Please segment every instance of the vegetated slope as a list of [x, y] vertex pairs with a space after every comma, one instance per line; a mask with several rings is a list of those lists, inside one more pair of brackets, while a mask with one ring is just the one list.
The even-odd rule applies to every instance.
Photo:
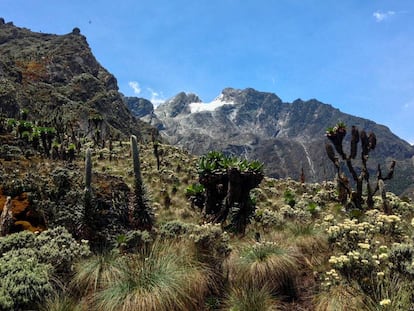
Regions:
[[153, 111], [147, 107], [138, 109], [139, 105], [135, 105], [135, 111], [140, 117], [148, 113], [143, 119], [158, 127], [161, 133], [171, 144], [181, 146], [195, 154], [203, 154], [210, 150], [217, 150], [251, 159], [258, 159], [266, 163], [266, 175], [277, 178], [290, 177], [298, 179], [303, 168], [307, 181], [320, 181], [333, 177], [334, 172], [325, 154], [324, 145], [326, 129], [340, 121], [345, 122], [349, 130], [352, 125], [368, 132], [372, 131], [376, 134], [378, 142], [377, 148], [370, 155], [369, 166], [374, 174], [377, 165], [388, 166], [392, 158], [397, 160], [396, 179], [389, 184], [392, 190], [400, 194], [414, 182], [414, 168], [411, 159], [414, 155], [414, 147], [395, 135], [386, 127], [369, 120], [346, 114], [328, 104], [324, 104], [314, 99], [305, 101], [299, 99], [291, 103], [286, 103], [274, 94], [249, 89], [241, 90], [227, 88], [209, 105], [203, 104], [196, 95], [181, 93], [167, 101]]
[[[177, 293], [176, 282], [183, 282], [182, 294], [188, 293], [187, 283], [180, 276], [187, 277], [189, 273], [174, 273], [179, 269], [187, 268], [184, 272], [192, 271], [197, 277], [193, 282], [208, 281], [208, 286], [200, 286], [199, 290], [177, 300], [172, 298], [168, 307], [180, 309], [185, 301], [194, 307], [185, 310], [213, 311], [245, 305], [245, 310], [254, 310], [256, 305], [283, 310], [375, 310], [388, 303], [391, 310], [409, 310], [412, 306], [413, 256], [414, 252], [412, 219], [414, 215], [414, 204], [403, 201], [390, 192], [386, 195], [394, 215], [385, 215], [382, 211], [382, 198], [376, 195], [374, 209], [351, 213], [338, 203], [334, 182], [302, 183], [293, 180], [265, 178], [253, 194], [257, 208], [244, 236], [237, 236], [224, 232], [219, 225], [203, 223], [202, 210], [192, 206], [185, 196], [186, 187], [197, 182], [197, 159], [186, 151], [164, 144], [159, 144], [160, 166], [158, 171], [152, 145], [148, 143], [140, 144], [140, 159], [143, 178], [156, 219], [154, 232], [127, 231], [124, 223], [113, 217], [117, 212], [127, 209], [133, 178], [133, 166], [128, 141], [116, 142], [111, 150], [94, 145], [89, 140], [82, 148], [92, 148], [92, 189], [101, 217], [93, 220], [99, 222], [102, 230], [96, 233], [113, 239], [109, 258], [98, 252], [92, 255], [72, 253], [64, 260], [69, 248], [62, 236], [48, 238], [49, 233], [63, 231], [56, 226], [64, 226], [75, 235], [79, 227], [74, 225], [82, 216], [83, 204], [84, 172], [83, 149], [72, 162], [46, 158], [13, 133], [0, 133], [0, 141], [8, 150], [0, 149], [0, 210], [6, 195], [13, 195], [13, 209], [19, 212], [19, 223], [13, 229], [45, 230], [45, 225], [49, 230], [35, 237], [53, 245], [56, 241], [65, 247], [54, 247], [53, 256], [45, 256], [26, 245], [31, 235], [10, 235], [0, 239], [0, 246], [7, 250], [1, 252], [2, 274], [14, 284], [23, 286], [28, 279], [42, 280], [48, 285], [58, 281], [61, 287], [31, 287], [25, 292], [8, 291], [0, 285], [3, 295], [17, 305], [31, 293], [43, 290], [54, 298], [53, 303], [65, 306], [69, 304], [92, 310], [110, 310], [112, 305], [128, 304], [128, 296], [116, 291], [117, 285], [147, 302], [162, 289], [166, 294]], [[25, 264], [28, 254], [33, 254], [34, 266], [40, 270], [44, 261], [51, 264], [47, 274], [34, 275]], [[44, 309], [52, 310], [44, 296], [31, 295], [31, 308], [37, 310], [35, 302], [39, 302]], [[45, 216], [55, 221], [34, 227], [23, 221], [24, 211], [31, 222]], [[62, 273], [55, 269], [59, 260], [66, 262], [70, 273]], [[102, 277], [90, 278], [96, 270], [89, 270], [94, 263]], [[9, 301], [0, 300], [5, 310], [14, 310]], [[78, 247], [97, 242], [78, 239]], [[168, 310], [157, 300], [154, 310]], [[16, 270], [26, 272], [17, 274], [23, 278], [13, 277]], [[171, 266], [172, 270], [157, 270]], [[89, 289], [79, 291], [79, 285]], [[75, 259], [80, 262], [73, 266]], [[132, 244], [133, 250], [126, 248]]]
[[129, 134], [133, 133], [137, 135], [149, 130], [148, 126], [134, 117], [126, 107], [118, 90], [116, 78], [100, 65], [93, 55], [85, 37], [81, 34], [79, 28], [74, 28], [72, 32], [64, 35], [58, 35], [33, 32], [27, 29], [14, 26], [11, 22], [5, 24], [4, 19], [0, 19], [0, 113], [5, 116], [16, 118], [22, 109], [26, 109], [34, 120], [45, 122], [52, 126], [68, 127], [76, 131], [90, 134], [93, 130], [90, 120], [101, 120], [100, 129], [103, 135]]

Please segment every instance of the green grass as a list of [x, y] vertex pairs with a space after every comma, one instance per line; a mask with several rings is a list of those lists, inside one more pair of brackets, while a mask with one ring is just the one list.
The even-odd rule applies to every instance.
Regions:
[[292, 250], [284, 247], [273, 242], [264, 242], [260, 243], [249, 244], [243, 248], [236, 254], [232, 255], [232, 260], [229, 267], [230, 273], [233, 283], [242, 284], [244, 283], [251, 284], [251, 287], [267, 287], [272, 293], [287, 297], [290, 299], [296, 297], [296, 279], [298, 268], [296, 258]]
[[147, 257], [137, 254], [120, 257], [120, 267], [119, 276], [106, 282], [103, 288], [94, 294], [92, 306], [94, 310], [111, 311], [119, 310], [128, 311], [141, 311], [197, 310], [198, 306], [203, 305], [203, 301], [209, 290], [209, 271], [199, 263], [195, 262], [191, 254], [177, 252], [177, 248], [183, 247], [176, 244], [164, 244], [156, 241], [151, 252]]
[[273, 297], [269, 289], [265, 287], [251, 287], [244, 285], [240, 286], [235, 286], [231, 288], [226, 298], [225, 298], [222, 310], [225, 311], [274, 311], [281, 310], [277, 307], [278, 303], [277, 300]]

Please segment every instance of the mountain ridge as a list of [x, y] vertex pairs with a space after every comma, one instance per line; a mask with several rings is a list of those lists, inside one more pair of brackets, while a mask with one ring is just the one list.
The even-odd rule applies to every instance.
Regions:
[[[282, 101], [275, 93], [262, 92], [249, 88], [242, 90], [226, 87], [212, 103], [216, 104], [215, 109], [209, 109], [208, 104], [203, 104], [197, 95], [180, 93], [154, 109], [151, 119], [145, 119], [158, 128], [161, 134], [173, 145], [177, 145], [197, 155], [203, 154], [211, 150], [217, 150], [251, 159], [259, 159], [266, 164], [266, 172], [268, 176], [279, 178], [289, 177], [298, 178], [303, 167], [308, 181], [322, 181], [328, 177], [333, 178], [334, 173], [326, 159], [324, 145], [326, 128], [340, 122], [345, 122], [349, 127], [353, 125], [368, 132], [375, 132], [379, 141], [377, 150], [371, 155], [370, 168], [374, 172], [378, 164], [387, 165], [391, 158], [399, 161], [399, 166], [409, 175], [403, 177], [406, 181], [404, 185], [391, 187], [401, 193], [414, 182], [414, 167], [411, 159], [414, 155], [414, 148], [391, 132], [389, 128], [370, 120], [344, 113], [331, 105], [323, 103], [315, 99], [307, 100], [298, 99], [290, 103]], [[193, 99], [197, 99], [198, 110], [191, 110]]]

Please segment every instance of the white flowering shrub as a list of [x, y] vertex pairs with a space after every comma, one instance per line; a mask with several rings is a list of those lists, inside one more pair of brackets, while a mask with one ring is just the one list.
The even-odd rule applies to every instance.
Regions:
[[384, 292], [392, 292], [392, 285], [389, 279], [410, 280], [414, 277], [414, 247], [411, 239], [412, 227], [400, 214], [388, 215], [376, 209], [366, 211], [359, 219], [348, 219], [339, 220], [332, 214], [328, 214], [322, 219], [321, 227], [325, 229], [333, 253], [328, 260], [329, 268], [327, 272], [320, 274], [321, 288], [329, 291], [330, 287], [345, 283], [355, 284], [377, 304], [382, 308], [389, 305], [394, 309], [396, 301], [389, 301]]
[[199, 258], [203, 262], [210, 263], [214, 263], [221, 262], [228, 256], [231, 250], [229, 243], [229, 236], [227, 232], [223, 232], [219, 224], [206, 223], [206, 224], [194, 226], [190, 231], [189, 238], [194, 242]]
[[286, 223], [286, 221], [283, 216], [280, 212], [269, 209], [257, 209], [255, 213], [254, 219], [256, 223], [259, 223], [264, 231], [268, 231], [276, 229], [283, 227]]

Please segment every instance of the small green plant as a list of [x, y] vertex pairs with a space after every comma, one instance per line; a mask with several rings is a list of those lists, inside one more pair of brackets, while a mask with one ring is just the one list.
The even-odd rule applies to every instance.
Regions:
[[186, 189], [185, 196], [190, 200], [193, 207], [195, 206], [201, 209], [203, 207], [205, 200], [205, 196], [204, 192], [205, 190], [204, 186], [198, 183], [188, 186]]
[[295, 196], [293, 192], [291, 190], [287, 189], [284, 193], [284, 199], [285, 203], [292, 207], [294, 207], [296, 203]]
[[307, 210], [314, 216], [319, 212], [320, 208], [318, 204], [314, 202], [310, 202], [308, 205]]

